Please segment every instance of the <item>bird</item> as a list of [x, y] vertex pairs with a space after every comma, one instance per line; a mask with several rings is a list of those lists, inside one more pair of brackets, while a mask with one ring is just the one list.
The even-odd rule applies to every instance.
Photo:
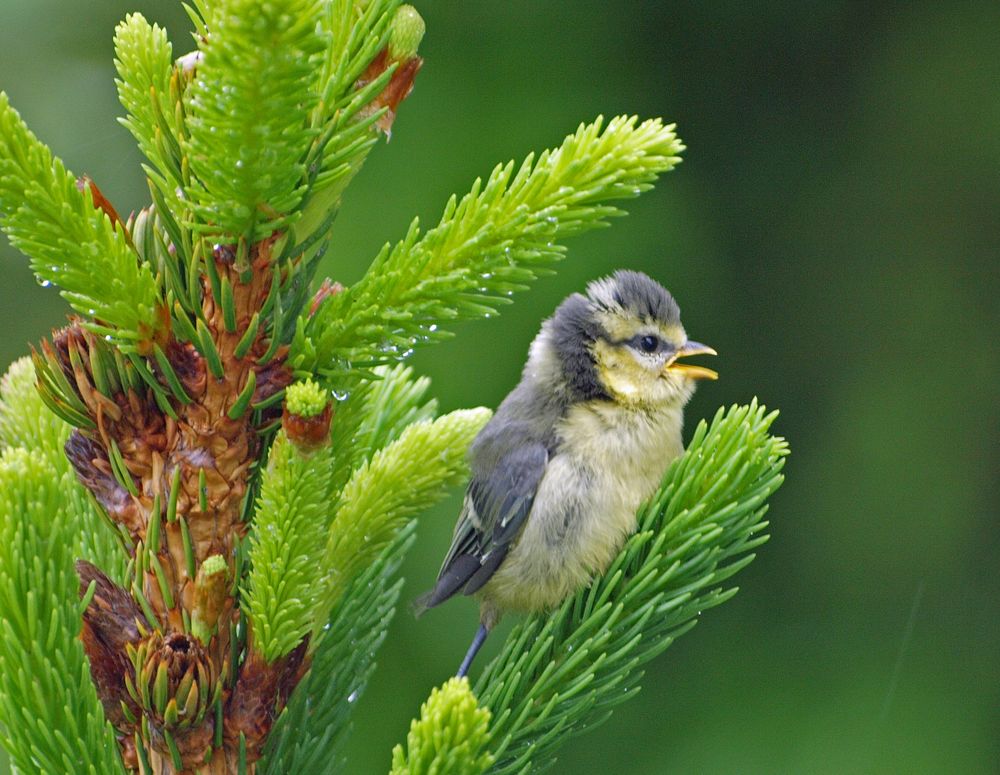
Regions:
[[638, 507], [656, 491], [670, 462], [683, 453], [683, 409], [694, 393], [696, 380], [717, 379], [717, 371], [679, 361], [693, 355], [716, 355], [715, 349], [687, 338], [676, 301], [664, 287], [640, 271], [620, 270], [588, 284], [585, 294], [571, 293], [543, 323], [532, 343], [520, 380], [470, 445], [468, 456], [471, 475], [451, 543], [433, 589], [415, 601], [418, 615], [461, 593], [480, 600], [480, 625], [457, 673], [464, 677], [488, 635], [506, 612], [531, 613], [550, 610], [605, 571], [635, 526]]

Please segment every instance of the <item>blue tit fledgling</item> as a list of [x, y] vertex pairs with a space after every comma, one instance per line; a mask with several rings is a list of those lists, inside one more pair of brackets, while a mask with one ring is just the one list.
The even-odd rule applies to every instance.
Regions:
[[658, 487], [669, 463], [682, 453], [683, 408], [694, 392], [695, 380], [718, 378], [712, 369], [677, 362], [679, 358], [716, 351], [687, 338], [676, 302], [666, 290], [643, 273], [620, 271], [589, 284], [586, 296], [574, 294], [565, 299], [532, 342], [522, 378], [470, 446], [471, 478], [451, 545], [434, 589], [417, 602], [421, 609], [436, 606], [459, 592], [481, 599], [480, 628], [457, 674], [464, 676], [487, 635], [506, 611], [531, 612], [550, 610], [606, 569], [636, 525], [636, 510]]

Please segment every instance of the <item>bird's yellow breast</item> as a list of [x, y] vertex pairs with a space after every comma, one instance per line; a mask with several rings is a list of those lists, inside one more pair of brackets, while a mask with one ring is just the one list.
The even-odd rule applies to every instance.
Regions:
[[536, 611], [551, 608], [606, 569], [628, 535], [634, 531], [636, 508], [656, 490], [669, 463], [683, 451], [681, 433], [682, 409], [664, 408], [654, 411], [638, 410], [604, 401], [582, 403], [571, 408], [557, 428], [558, 449], [549, 462], [524, 529], [501, 566], [481, 592], [485, 606], [500, 610]]

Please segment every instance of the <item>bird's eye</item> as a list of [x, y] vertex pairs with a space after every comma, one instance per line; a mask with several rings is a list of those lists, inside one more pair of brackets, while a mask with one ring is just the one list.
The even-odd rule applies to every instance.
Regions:
[[659, 340], [657, 337], [650, 335], [646, 335], [639, 338], [638, 343], [639, 348], [644, 352], [650, 354], [656, 352], [659, 346]]

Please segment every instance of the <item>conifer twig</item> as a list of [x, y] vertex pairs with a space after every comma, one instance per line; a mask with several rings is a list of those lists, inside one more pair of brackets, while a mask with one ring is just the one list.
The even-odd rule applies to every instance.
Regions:
[[610, 202], [635, 197], [650, 187], [657, 176], [675, 166], [683, 149], [672, 128], [655, 119], [639, 123], [635, 117], [619, 116], [605, 124], [601, 117], [567, 137], [560, 147], [526, 159], [515, 171], [513, 162], [497, 166], [486, 181], [477, 180], [462, 201], [452, 196], [438, 225], [422, 235], [415, 219], [404, 239], [391, 248], [386, 244], [360, 282], [327, 300], [311, 318], [301, 320], [289, 354], [294, 367], [331, 378], [342, 378], [352, 370], [405, 357], [415, 346], [447, 337], [455, 320], [489, 316], [516, 291], [523, 290], [566, 251], [559, 241], [584, 231], [606, 225], [607, 219], [624, 213]]
[[123, 352], [151, 353], [153, 340], [163, 335], [162, 294], [147, 264], [141, 264], [129, 244], [122, 225], [97, 208], [90, 185], [78, 186], [77, 180], [27, 128], [4, 94], [0, 91], [0, 223], [14, 245], [31, 259], [32, 268], [43, 285], [58, 284], [64, 297], [77, 312], [93, 321], [87, 325], [114, 339]]
[[386, 636], [402, 590], [402, 580], [396, 578], [399, 566], [414, 541], [416, 521], [405, 526], [377, 560], [367, 567], [329, 612], [327, 625], [318, 639], [311, 670], [291, 699], [285, 711], [276, 723], [260, 766], [263, 775], [285, 775], [289, 773], [308, 773], [318, 775], [343, 771], [343, 748], [350, 724], [351, 714], [364, 692], [375, 669], [375, 656]]
[[80, 640], [80, 605], [77, 599], [78, 579], [74, 570], [75, 548], [78, 544], [78, 518], [63, 495], [63, 488], [74, 485], [71, 473], [59, 474], [38, 452], [9, 447], [0, 457], [0, 609], [5, 613], [0, 625], [0, 740], [16, 767], [23, 772], [110, 774], [123, 772], [111, 726], [107, 726]]

